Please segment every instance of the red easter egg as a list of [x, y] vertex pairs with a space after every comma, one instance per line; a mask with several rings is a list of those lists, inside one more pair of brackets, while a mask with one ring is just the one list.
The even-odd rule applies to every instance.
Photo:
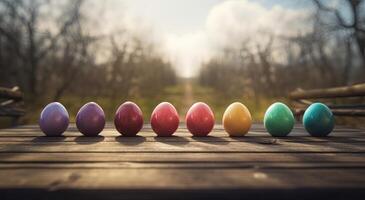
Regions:
[[134, 136], [142, 129], [143, 125], [143, 115], [141, 110], [138, 106], [138, 105], [132, 102], [128, 101], [119, 106], [119, 107], [116, 112], [115, 116], [114, 121], [115, 126], [118, 132], [125, 136]]
[[163, 102], [156, 106], [156, 107], [153, 111], [151, 117], [151, 126], [155, 133], [159, 136], [171, 136], [177, 129], [179, 125], [179, 116], [177, 112], [177, 111], [173, 105], [167, 102]]
[[189, 131], [195, 136], [206, 136], [210, 133], [214, 126], [215, 120], [213, 112], [207, 104], [200, 102], [193, 104], [189, 110], [188, 111], [186, 117], [186, 125]]

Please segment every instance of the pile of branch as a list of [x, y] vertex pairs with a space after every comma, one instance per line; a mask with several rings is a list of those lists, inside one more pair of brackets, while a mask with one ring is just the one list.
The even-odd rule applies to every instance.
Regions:
[[[294, 109], [294, 113], [297, 115], [302, 115], [308, 106], [313, 103], [313, 99], [327, 99], [342, 98], [361, 97], [365, 97], [365, 84], [358, 84], [350, 86], [344, 87], [339, 87], [323, 89], [306, 90], [298, 89], [294, 91], [289, 94], [289, 98], [293, 101]], [[344, 116], [365, 116], [365, 104], [335, 104], [327, 103], [327, 104], [335, 115]]]
[[19, 87], [15, 86], [17, 87], [10, 88], [12, 89], [0, 87], [0, 99], [2, 100], [0, 104], [0, 116], [11, 117], [16, 118], [16, 119], [24, 115], [25, 114], [25, 110], [21, 108], [20, 107], [22, 103], [23, 99], [23, 93], [19, 91]]

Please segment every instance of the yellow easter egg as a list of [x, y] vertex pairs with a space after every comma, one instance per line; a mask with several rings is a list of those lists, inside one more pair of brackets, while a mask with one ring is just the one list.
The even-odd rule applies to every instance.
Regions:
[[242, 136], [246, 134], [249, 130], [252, 124], [252, 118], [250, 113], [246, 106], [241, 103], [237, 102], [235, 102], [228, 106], [223, 115], [222, 123], [225, 130], [230, 136]]

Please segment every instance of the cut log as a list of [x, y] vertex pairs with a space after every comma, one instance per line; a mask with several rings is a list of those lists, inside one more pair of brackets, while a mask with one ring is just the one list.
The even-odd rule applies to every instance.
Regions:
[[[341, 116], [352, 116], [361, 117], [365, 117], [365, 110], [357, 109], [331, 109], [331, 110], [334, 115]], [[294, 114], [297, 115], [301, 115], [305, 113], [306, 108], [297, 108], [295, 109], [294, 110]]]
[[293, 100], [302, 99], [326, 98], [347, 97], [354, 97], [365, 96], [365, 84], [357, 84], [352, 86], [346, 87], [339, 87], [323, 89], [306, 90], [298, 89], [294, 91], [289, 94], [289, 98]]
[[25, 110], [17, 108], [1, 107], [0, 108], [0, 116], [15, 117], [20, 117], [24, 115], [25, 114]]
[[23, 94], [20, 92], [18, 87], [13, 87], [12, 89], [0, 87], [0, 98], [9, 99], [14, 99], [16, 101], [21, 101], [23, 98]]

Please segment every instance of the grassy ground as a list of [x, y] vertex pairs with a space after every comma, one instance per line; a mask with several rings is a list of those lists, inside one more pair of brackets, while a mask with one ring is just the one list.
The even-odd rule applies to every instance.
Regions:
[[[172, 103], [178, 109], [182, 107], [182, 101], [181, 96], [183, 96], [183, 85], [177, 84], [178, 85], [166, 87], [165, 90], [158, 95], [153, 97], [144, 98], [136, 97], [132, 97], [125, 99], [121, 98], [116, 100], [112, 100], [108, 98], [104, 97], [88, 97], [82, 98], [75, 96], [65, 96], [61, 98], [59, 102], [60, 102], [65, 106], [69, 113], [70, 117], [70, 122], [75, 122], [75, 118], [77, 113], [81, 106], [88, 102], [92, 101], [98, 103], [103, 109], [105, 113], [107, 121], [112, 121], [114, 117], [115, 112], [122, 103], [126, 101], [132, 101], [139, 105], [143, 112], [145, 122], [148, 122], [151, 113], [156, 105], [163, 101], [167, 101]], [[29, 124], [33, 124], [38, 122], [39, 115], [41, 111], [45, 105], [38, 105], [27, 109], [33, 111], [29, 112], [28, 111], [23, 123]]]
[[[225, 96], [211, 88], [202, 86], [193, 80], [182, 79], [177, 85], [166, 87], [164, 91], [153, 97], [131, 97], [127, 99], [120, 99], [113, 101], [104, 97], [92, 97], [82, 98], [74, 96], [65, 96], [60, 101], [67, 109], [70, 115], [70, 121], [74, 123], [77, 112], [81, 106], [88, 102], [93, 101], [98, 103], [103, 108], [106, 115], [107, 121], [112, 121], [114, 117], [115, 112], [119, 105], [126, 101], [132, 101], [138, 104], [142, 110], [144, 115], [145, 123], [148, 123], [151, 114], [155, 106], [164, 101], [168, 101], [174, 105], [180, 114], [181, 121], [184, 121], [185, 115], [191, 105], [196, 102], [201, 101], [207, 103], [213, 111], [215, 115], [216, 122], [220, 124], [225, 109], [232, 103], [237, 101], [246, 105], [250, 111], [254, 121], [257, 122], [262, 122], [266, 109], [273, 103], [279, 101], [285, 103], [289, 103], [287, 99], [283, 98], [256, 98], [256, 99], [248, 97], [243, 94], [237, 97], [229, 97]], [[33, 124], [38, 122], [39, 115], [44, 105], [32, 105], [31, 108], [28, 104], [27, 114], [22, 121], [25, 124]], [[352, 119], [346, 120], [339, 118], [337, 121], [341, 124], [347, 124], [351, 126], [358, 127], [359, 122]], [[7, 118], [0, 118], [0, 128], [11, 124], [11, 120]], [[347, 122], [353, 122], [351, 124]]]
[[[81, 106], [88, 102], [93, 101], [99, 104], [104, 110], [107, 120], [109, 121], [113, 120], [115, 112], [119, 105], [128, 100], [137, 103], [143, 111], [145, 122], [148, 122], [151, 114], [155, 106], [164, 101], [167, 101], [173, 104], [179, 112], [182, 121], [183, 121], [186, 113], [192, 104], [199, 101], [205, 102], [211, 107], [215, 114], [216, 121], [220, 122], [224, 111], [228, 105], [236, 101], [244, 103], [249, 109], [255, 121], [261, 121], [265, 111], [268, 106], [276, 100], [272, 99], [261, 99], [256, 100], [248, 98], [243, 95], [239, 98], [227, 98], [211, 88], [202, 86], [196, 83], [195, 81], [183, 79], [176, 85], [166, 87], [165, 90], [158, 95], [146, 98], [140, 97], [131, 97], [127, 99], [118, 99], [113, 101], [105, 97], [90, 97], [82, 98], [75, 96], [64, 96], [60, 101], [67, 109], [70, 115], [70, 121], [74, 123], [77, 112]], [[29, 124], [37, 123], [41, 111], [44, 105], [32, 105], [30, 108], [28, 104], [28, 111], [26, 116], [23, 120], [24, 123]]]
[[195, 101], [201, 101], [205, 102], [210, 105], [214, 112], [215, 113], [216, 121], [221, 122], [223, 114], [225, 110], [231, 103], [236, 102], [241, 102], [249, 109], [253, 119], [256, 122], [262, 122], [266, 109], [273, 103], [279, 101], [286, 103], [288, 101], [283, 98], [269, 99], [271, 98], [259, 98], [255, 99], [247, 97], [243, 94], [238, 97], [227, 97], [212, 89], [213, 88], [204, 87], [198, 84], [194, 84], [194, 93]]

